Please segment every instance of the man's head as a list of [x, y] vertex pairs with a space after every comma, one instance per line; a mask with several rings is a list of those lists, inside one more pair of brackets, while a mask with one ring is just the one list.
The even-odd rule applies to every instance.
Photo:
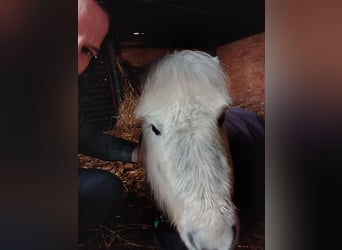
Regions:
[[78, 0], [78, 76], [87, 68], [91, 58], [97, 54], [106, 35], [109, 29], [110, 20], [109, 19], [109, 14], [105, 10], [101, 4], [101, 1], [91, 0]]

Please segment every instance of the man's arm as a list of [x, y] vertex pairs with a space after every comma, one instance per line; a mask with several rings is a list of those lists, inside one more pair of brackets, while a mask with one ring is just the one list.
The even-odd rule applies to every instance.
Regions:
[[[104, 160], [115, 161], [129, 162], [136, 161], [136, 150], [138, 144], [119, 138], [104, 133], [100, 130], [96, 128], [90, 123], [84, 110], [81, 103], [79, 103], [78, 124], [78, 149], [79, 153], [85, 154], [91, 156]], [[133, 155], [133, 151], [135, 152]]]

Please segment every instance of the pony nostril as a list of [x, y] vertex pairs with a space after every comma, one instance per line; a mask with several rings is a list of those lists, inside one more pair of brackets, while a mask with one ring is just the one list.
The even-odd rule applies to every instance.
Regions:
[[231, 249], [234, 249], [237, 244], [238, 244], [239, 238], [239, 224], [236, 224], [231, 227], [231, 228], [233, 232], [233, 240], [232, 244]]
[[197, 248], [194, 241], [193, 234], [194, 233], [191, 232], [187, 233], [187, 236], [190, 243], [194, 249], [198, 249]]
[[237, 231], [236, 226], [235, 224], [234, 226], [233, 224], [232, 229], [234, 235], [234, 239], [237, 233], [236, 229]]

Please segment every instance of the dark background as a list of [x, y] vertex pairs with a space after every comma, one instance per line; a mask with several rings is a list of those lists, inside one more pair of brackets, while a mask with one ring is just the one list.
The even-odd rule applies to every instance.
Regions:
[[[265, 28], [265, 2], [261, 0], [189, 0], [185, 1], [179, 0], [122, 0], [114, 1], [111, 5], [114, 14], [112, 31], [119, 36], [118, 37], [121, 46], [147, 47], [158, 48], [162, 47], [167, 48], [210, 48], [255, 34], [264, 32]], [[139, 35], [133, 35], [134, 32], [139, 32]]]

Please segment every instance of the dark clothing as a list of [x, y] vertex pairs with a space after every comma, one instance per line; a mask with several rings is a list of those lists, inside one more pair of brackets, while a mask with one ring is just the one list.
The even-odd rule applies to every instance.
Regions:
[[[116, 176], [106, 171], [99, 170], [95, 169], [84, 169], [80, 168], [78, 176], [78, 185], [79, 221], [79, 226], [92, 226], [100, 224], [104, 224], [109, 221], [108, 215], [113, 211], [115, 206], [120, 200], [122, 196], [123, 191], [123, 187], [120, 179]], [[92, 216], [94, 214], [98, 215], [96, 219]]]
[[[265, 144], [265, 126], [264, 119], [255, 113], [238, 108], [231, 108], [226, 111], [224, 119], [224, 125], [227, 133], [234, 170], [234, 201], [238, 209], [238, 213], [240, 218], [240, 237], [259, 221], [264, 218], [264, 196], [265, 188], [264, 190]], [[158, 219], [159, 223], [156, 227], [156, 242], [158, 249], [163, 250], [173, 249], [174, 250], [183, 250], [187, 249], [181, 239], [175, 228], [165, 219]]]
[[265, 140], [265, 126], [264, 119], [257, 114], [253, 112], [245, 110], [241, 108], [231, 108], [226, 111], [224, 124], [228, 135], [229, 141], [232, 147], [243, 146], [246, 148], [255, 147], [260, 147], [264, 146]]
[[234, 201], [239, 211], [240, 222], [241, 222], [240, 232], [247, 231], [259, 221], [264, 218], [265, 202], [265, 129], [264, 119], [255, 113], [238, 108], [231, 108], [226, 113], [226, 118], [224, 123], [227, 133], [233, 165], [234, 173]]
[[131, 157], [133, 150], [137, 145], [136, 143], [130, 142], [120, 138], [114, 137], [108, 134], [103, 133], [102, 131], [94, 127], [87, 118], [87, 115], [84, 107], [88, 100], [87, 91], [79, 81], [79, 99], [78, 106], [79, 104], [78, 117], [78, 151], [83, 154], [95, 157], [103, 160], [114, 161], [131, 162]]
[[122, 197], [123, 191], [123, 186], [119, 178], [109, 172], [95, 169], [87, 169], [79, 168], [78, 179], [78, 214], [79, 236], [79, 241], [81, 241], [89, 236], [89, 231], [88, 230], [99, 225], [106, 225], [118, 206]]
[[78, 149], [79, 153], [95, 157], [103, 160], [114, 161], [131, 162], [131, 158], [133, 150], [137, 145], [136, 143], [130, 142], [120, 138], [114, 137], [99, 130], [93, 127], [90, 122], [86, 118], [86, 114], [82, 111], [82, 107], [80, 107], [79, 115], [78, 138]]
[[[114, 175], [108, 172], [94, 169], [86, 169], [80, 168], [78, 175], [78, 207], [79, 243], [85, 240], [93, 234], [90, 229], [99, 225], [104, 225], [108, 223], [112, 217], [115, 210], [118, 206], [123, 194], [123, 187], [120, 179]], [[132, 153], [137, 144], [104, 133], [100, 130], [94, 127], [87, 118], [84, 106], [87, 101], [86, 91], [79, 83], [79, 101], [78, 124], [78, 151], [83, 154], [98, 158], [103, 160], [114, 161], [131, 162]]]

